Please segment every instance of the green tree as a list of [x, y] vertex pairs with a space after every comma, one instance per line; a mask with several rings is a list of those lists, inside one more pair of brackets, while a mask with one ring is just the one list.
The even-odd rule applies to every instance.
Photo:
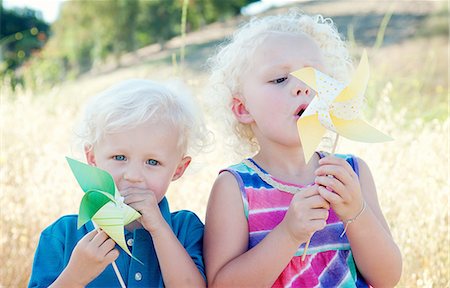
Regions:
[[6, 77], [10, 78], [13, 89], [17, 83], [20, 82], [20, 78], [13, 71], [21, 66], [32, 55], [38, 53], [47, 40], [50, 33], [50, 27], [42, 18], [41, 14], [34, 10], [26, 8], [22, 9], [5, 9], [0, 5], [0, 66], [0, 77], [3, 81]]

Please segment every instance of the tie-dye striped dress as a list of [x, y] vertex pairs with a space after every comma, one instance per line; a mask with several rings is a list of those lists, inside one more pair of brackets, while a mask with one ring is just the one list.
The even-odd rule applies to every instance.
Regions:
[[[297, 252], [275, 282], [272, 287], [369, 287], [357, 270], [355, 264], [347, 237], [340, 237], [345, 226], [331, 208], [326, 228], [313, 234], [310, 243], [305, 261], [300, 261], [304, 250], [304, 243], [299, 247]], [[273, 229], [282, 221], [287, 211], [293, 195], [279, 190], [266, 183], [249, 167], [241, 163], [224, 170], [233, 174], [237, 180], [241, 191], [246, 216], [248, 221], [249, 233], [249, 249], [255, 246]], [[356, 159], [351, 156], [344, 156], [358, 174]], [[264, 173], [281, 183], [292, 185], [275, 179], [260, 167], [251, 159], [250, 160]]]

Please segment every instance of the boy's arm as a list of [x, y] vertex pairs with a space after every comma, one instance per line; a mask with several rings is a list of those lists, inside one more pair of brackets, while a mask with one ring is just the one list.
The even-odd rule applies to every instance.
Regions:
[[28, 287], [47, 287], [54, 282], [64, 269], [63, 257], [64, 253], [63, 242], [49, 233], [45, 230], [41, 235], [35, 254], [32, 269], [32, 271]]
[[[192, 257], [201, 256], [202, 234], [203, 229], [202, 225], [197, 227], [193, 226], [194, 229], [201, 229], [201, 231], [186, 231], [187, 234], [191, 233], [198, 236], [193, 239], [192, 243], [186, 243], [190, 247], [185, 248], [180, 242], [166, 221], [162, 221], [160, 226], [152, 231], [151, 233], [155, 250], [157, 254], [160, 267], [165, 287], [205, 287], [206, 285], [204, 277], [198, 267], [199, 263], [194, 263]], [[189, 235], [187, 235], [187, 239], [190, 239]]]
[[55, 281], [50, 287], [73, 287], [71, 288], [85, 287], [100, 274], [101, 274], [108, 265], [117, 259], [119, 253], [117, 249], [115, 249], [115, 243], [105, 232], [94, 230], [85, 235], [77, 244], [70, 257], [69, 263]]
[[114, 249], [115, 243], [103, 232], [98, 232], [94, 230], [88, 233], [78, 241], [82, 235], [77, 235], [75, 223], [76, 218], [66, 217], [60, 219], [43, 231], [36, 251], [32, 269], [32, 273], [28, 287], [84, 287], [104, 270], [107, 265], [116, 259], [118, 255], [118, 251]]

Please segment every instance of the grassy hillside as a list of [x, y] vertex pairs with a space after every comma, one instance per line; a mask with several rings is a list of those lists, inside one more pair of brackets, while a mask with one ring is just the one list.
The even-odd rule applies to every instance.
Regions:
[[[390, 225], [393, 236], [401, 248], [404, 259], [403, 277], [398, 287], [446, 287], [450, 286], [449, 267], [449, 176], [448, 59], [448, 9], [445, 2], [427, 1], [368, 2], [342, 1], [328, 2], [318, 1], [295, 4], [308, 13], [319, 13], [333, 18], [340, 31], [352, 44], [352, 50], [357, 56], [363, 47], [368, 49], [372, 73], [367, 95], [370, 104], [365, 114], [375, 126], [393, 136], [395, 141], [385, 144], [368, 145], [343, 140], [338, 147], [339, 152], [356, 154], [365, 160], [371, 168], [377, 185], [381, 206]], [[157, 47], [148, 47], [124, 57], [120, 68], [104, 65], [75, 81], [63, 83], [47, 92], [18, 91], [14, 94], [2, 85], [0, 89], [1, 94], [0, 209], [0, 260], [1, 264], [0, 287], [25, 287], [28, 281], [34, 253], [40, 232], [61, 215], [77, 212], [82, 195], [64, 159], [66, 155], [82, 158], [71, 144], [72, 128], [86, 99], [117, 81], [135, 77], [162, 80], [175, 76], [184, 78], [202, 104], [208, 96], [201, 93], [208, 76], [204, 66], [206, 58], [213, 54], [215, 48], [245, 17], [225, 23], [214, 24], [197, 33], [187, 35], [185, 45], [186, 57], [184, 63], [180, 63], [179, 54], [183, 39], [175, 39], [168, 44], [166, 50], [159, 51]], [[194, 156], [193, 164], [186, 175], [172, 185], [168, 194], [172, 210], [187, 209], [195, 211], [203, 219], [210, 188], [219, 170], [238, 159], [223, 143], [224, 136], [214, 127], [214, 111], [207, 111], [207, 118], [217, 140], [210, 152]], [[280, 8], [266, 13], [280, 13]]]

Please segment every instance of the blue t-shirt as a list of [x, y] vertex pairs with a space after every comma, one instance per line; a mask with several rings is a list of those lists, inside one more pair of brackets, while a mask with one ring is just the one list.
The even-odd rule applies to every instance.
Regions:
[[[79, 240], [94, 229], [93, 223], [89, 222], [77, 230], [77, 215], [68, 215], [60, 218], [42, 232], [35, 255], [29, 287], [47, 287], [54, 282], [68, 264], [71, 254]], [[134, 260], [116, 244], [120, 254], [116, 261], [118, 268], [127, 287], [164, 287], [162, 276], [151, 236], [146, 229], [137, 229], [132, 232], [126, 231], [125, 236], [128, 246], [133, 255], [145, 264], [144, 265]], [[184, 248], [191, 257], [205, 279], [204, 265], [202, 255], [202, 246], [204, 226], [200, 219], [192, 212], [183, 210], [171, 213], [166, 198], [163, 198], [159, 204], [160, 209], [163, 216]], [[104, 271], [86, 287], [121, 287], [113, 269], [112, 265], [108, 265]]]

